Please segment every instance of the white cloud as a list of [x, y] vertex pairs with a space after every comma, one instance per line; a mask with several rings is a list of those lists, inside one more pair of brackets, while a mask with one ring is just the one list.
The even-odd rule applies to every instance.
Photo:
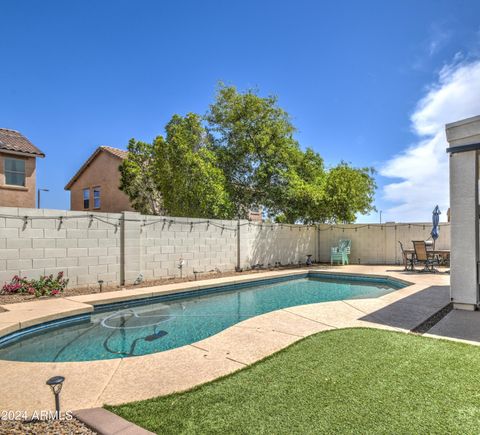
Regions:
[[[397, 204], [384, 212], [386, 219], [399, 222], [412, 221], [429, 221], [434, 206], [438, 204], [443, 212], [441, 220], [446, 220], [446, 212], [449, 205], [448, 158], [445, 151], [448, 146], [445, 135], [445, 124], [451, 122], [480, 114], [480, 60], [467, 63], [456, 63], [446, 66], [441, 70], [437, 81], [419, 102], [411, 118], [412, 128], [418, 137], [418, 141], [399, 154], [386, 162], [380, 172], [384, 177], [400, 179], [400, 181], [387, 184], [383, 189], [383, 198]], [[461, 57], [456, 56], [456, 61]]]

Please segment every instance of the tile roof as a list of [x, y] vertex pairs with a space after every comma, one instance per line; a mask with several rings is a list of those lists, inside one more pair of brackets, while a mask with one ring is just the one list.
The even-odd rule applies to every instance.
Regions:
[[13, 130], [4, 128], [0, 128], [0, 150], [4, 150], [21, 153], [33, 155], [40, 157], [45, 157], [45, 154], [41, 151], [35, 146], [24, 136], [20, 132]]
[[128, 155], [128, 151], [115, 148], [107, 146], [101, 146], [100, 148], [122, 159], [126, 159]]
[[84, 171], [98, 155], [102, 150], [114, 156], [123, 160], [127, 158], [128, 154], [128, 151], [115, 148], [107, 146], [99, 146], [94, 152], [84, 163], [67, 184], [64, 188], [66, 190], [70, 190], [70, 189]]

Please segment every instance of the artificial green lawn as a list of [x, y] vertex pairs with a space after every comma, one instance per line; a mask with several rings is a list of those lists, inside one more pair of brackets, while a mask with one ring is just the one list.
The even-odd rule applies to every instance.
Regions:
[[184, 393], [107, 408], [123, 417], [149, 430], [159, 433], [326, 433], [420, 433], [480, 433], [480, 347], [373, 329], [345, 329], [316, 334], [244, 370]]

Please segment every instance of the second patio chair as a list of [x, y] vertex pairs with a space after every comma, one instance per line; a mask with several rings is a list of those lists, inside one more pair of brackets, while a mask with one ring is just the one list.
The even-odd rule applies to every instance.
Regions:
[[435, 265], [439, 265], [438, 260], [433, 254], [428, 252], [427, 250], [425, 241], [412, 241], [414, 246], [415, 255], [414, 264], [420, 263], [424, 265], [423, 272], [429, 272], [436, 273]]
[[401, 251], [403, 259], [404, 267], [406, 271], [413, 271], [414, 269], [414, 259], [415, 257], [413, 253], [410, 254], [405, 252], [403, 245], [401, 241], [398, 241]]

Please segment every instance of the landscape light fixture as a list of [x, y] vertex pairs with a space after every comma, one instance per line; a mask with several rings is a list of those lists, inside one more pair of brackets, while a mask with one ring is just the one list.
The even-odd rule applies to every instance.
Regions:
[[55, 419], [59, 419], [60, 417], [60, 401], [59, 397], [65, 378], [62, 376], [55, 376], [47, 380], [46, 384], [50, 386], [54, 395], [55, 399], [55, 403], [56, 413]]
[[98, 280], [99, 287], [99, 291], [102, 292], [102, 285], [103, 287], [104, 280]]

